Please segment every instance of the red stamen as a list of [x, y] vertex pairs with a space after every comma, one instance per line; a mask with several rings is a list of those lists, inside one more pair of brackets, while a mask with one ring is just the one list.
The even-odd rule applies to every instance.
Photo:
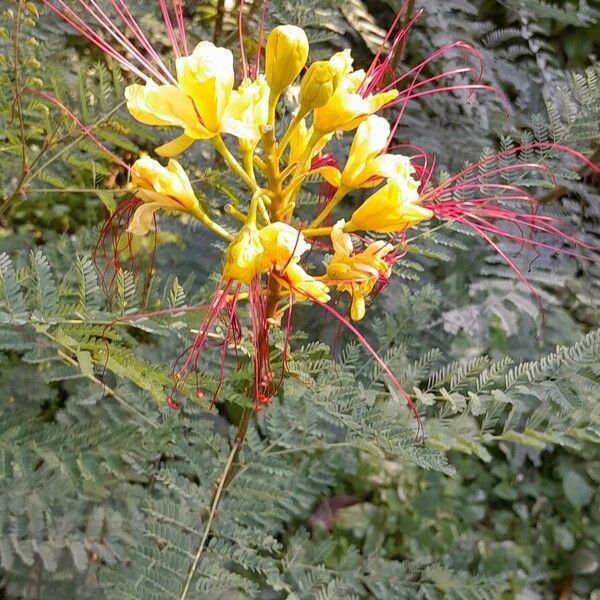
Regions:
[[178, 411], [180, 410], [180, 406], [171, 396], [167, 396], [166, 401], [167, 405], [171, 410]]
[[24, 92], [33, 94], [41, 97], [49, 101], [59, 107], [91, 141], [95, 145], [103, 152], [109, 156], [114, 162], [129, 171], [130, 167], [116, 155], [114, 154], [95, 137], [89, 128], [82, 123], [65, 105], [56, 98], [45, 92], [28, 88], [25, 88]]
[[326, 303], [320, 301], [312, 295], [304, 291], [299, 290], [287, 279], [287, 285], [313, 302], [325, 310], [354, 335], [359, 342], [372, 357], [388, 377], [393, 386], [406, 402], [411, 411], [414, 415], [418, 424], [417, 434], [424, 434], [423, 426], [421, 418], [412, 399], [389, 368], [381, 358], [355, 326], [333, 308]]
[[163, 61], [153, 47], [135, 20], [131, 12], [127, 6], [124, 0], [110, 0], [111, 4], [121, 19], [125, 27], [129, 29], [135, 38], [147, 52], [157, 65], [164, 73], [168, 82], [176, 83], [175, 79], [165, 65]]
[[41, 0], [45, 5], [71, 27], [83, 36], [94, 45], [118, 63], [125, 69], [134, 73], [146, 82], [151, 79], [115, 50], [97, 34], [71, 9], [61, 0], [54, 0], [66, 11], [63, 13], [48, 0]]
[[185, 26], [183, 11], [183, 0], [173, 0], [172, 3], [178, 30], [183, 50], [185, 56], [189, 55]]
[[181, 57], [181, 54], [178, 43], [166, 2], [166, 0], [158, 0], [166, 30], [168, 36], [176, 58]]
[[257, 76], [260, 71], [260, 58], [262, 49], [264, 29], [266, 17], [266, 12], [268, 0], [263, 0], [262, 5], [261, 14], [259, 22], [258, 30], [257, 45], [255, 59], [255, 64], [254, 69], [252, 75], [255, 80]]
[[215, 406], [216, 400], [224, 379], [224, 370], [227, 350], [232, 329], [232, 324], [237, 315], [235, 310], [241, 285], [239, 282], [233, 293], [233, 297], [231, 301], [228, 300], [226, 305], [229, 313], [229, 322], [226, 328], [221, 353], [221, 357], [219, 369], [218, 382], [211, 399], [210, 408], [211, 409]]
[[[248, 77], [248, 67], [246, 59], [244, 44], [243, 18], [244, 4], [244, 0], [240, 0], [239, 4], [238, 13], [238, 37], [240, 52], [240, 57], [242, 68], [242, 77], [244, 78]], [[255, 74], [254, 78], [257, 76]]]

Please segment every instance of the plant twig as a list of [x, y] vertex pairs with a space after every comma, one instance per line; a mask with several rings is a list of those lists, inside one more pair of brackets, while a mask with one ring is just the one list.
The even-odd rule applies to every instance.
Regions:
[[13, 68], [14, 90], [14, 98], [12, 108], [14, 118], [15, 114], [19, 123], [21, 142], [21, 172], [14, 191], [0, 206], [0, 214], [4, 213], [6, 209], [20, 193], [29, 172], [29, 167], [27, 159], [25, 133], [25, 127], [21, 103], [20, 74], [20, 61], [19, 42], [21, 22], [21, 16], [24, 0], [19, 0], [16, 9], [12, 44], [13, 42]]
[[188, 574], [184, 587], [180, 596], [179, 600], [186, 600], [191, 586], [192, 581], [209, 536], [212, 524], [217, 511], [222, 494], [227, 484], [231, 479], [230, 474], [234, 466], [235, 461], [244, 442], [245, 432], [243, 437], [239, 436], [242, 423], [240, 423], [240, 427], [222, 473], [218, 481], [218, 485], [211, 500], [210, 510], [201, 541]]
[[[157, 428], [156, 424], [140, 411], [132, 405], [104, 382], [99, 379], [92, 374], [83, 374], [86, 378], [92, 382], [102, 387], [105, 394], [112, 397], [130, 411], [132, 412], [153, 428]], [[74, 352], [74, 350], [58, 340], [57, 338], [47, 331], [40, 327], [36, 328], [37, 333], [42, 334], [54, 343], [64, 348], [69, 352]], [[72, 366], [79, 368], [79, 363], [67, 353], [58, 349], [57, 354], [62, 361]]]

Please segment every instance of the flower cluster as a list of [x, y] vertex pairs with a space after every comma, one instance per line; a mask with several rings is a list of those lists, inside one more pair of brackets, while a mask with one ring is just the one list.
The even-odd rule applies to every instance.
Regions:
[[[132, 84], [125, 90], [129, 112], [141, 123], [180, 128], [181, 135], [155, 150], [160, 156], [175, 156], [190, 147], [197, 140], [209, 140], [249, 190], [247, 212], [235, 212], [242, 225], [235, 234], [228, 233], [223, 225], [215, 223], [203, 212], [179, 163], [171, 159], [167, 168], [145, 156], [132, 165], [132, 182], [142, 203], [136, 210], [128, 228], [134, 235], [147, 233], [157, 208], [190, 213], [230, 242], [223, 270], [224, 278], [246, 284], [261, 274], [268, 274], [278, 283], [280, 295], [329, 302], [331, 288], [351, 295], [351, 317], [357, 321], [365, 315], [365, 299], [381, 277], [388, 277], [391, 267], [384, 259], [394, 248], [386, 242], [367, 243], [365, 249], [354, 249], [351, 232], [397, 233], [434, 216], [431, 210], [419, 206], [419, 183], [408, 157], [385, 152], [390, 140], [390, 124], [375, 113], [398, 96], [396, 89], [374, 94], [363, 92], [366, 72], [352, 69], [353, 61], [349, 49], [335, 54], [327, 61], [315, 61], [305, 69], [310, 47], [304, 30], [286, 24], [271, 31], [265, 49], [265, 73], [244, 79], [235, 89], [232, 52], [201, 41], [189, 56], [180, 56], [176, 61], [176, 83], [160, 84], [150, 79], [144, 85]], [[309, 174], [319, 175], [337, 190], [304, 233], [294, 222], [297, 199]], [[310, 248], [305, 236], [330, 234], [334, 255], [322, 275], [310, 275], [299, 263]], [[356, 130], [345, 164], [341, 170], [331, 165], [317, 166], [333, 133]], [[283, 92], [306, 70], [300, 79], [297, 110], [280, 139], [276, 139], [276, 106]], [[342, 220], [333, 227], [318, 227], [347, 195], [358, 188], [377, 188], [351, 215], [347, 223]], [[237, 138], [238, 160], [223, 140], [223, 133]]]
[[[530, 162], [505, 163], [507, 158], [522, 151], [551, 150], [570, 155], [599, 174], [600, 169], [581, 153], [558, 143], [530, 143], [486, 157], [436, 185], [432, 182], [435, 162], [420, 147], [407, 144], [411, 157], [389, 151], [408, 101], [432, 94], [459, 90], [500, 92], [480, 82], [482, 67], [478, 51], [462, 41], [438, 49], [414, 67], [398, 75], [392, 57], [402, 54], [408, 32], [422, 11], [400, 22], [411, 2], [404, 1], [379, 51], [366, 71], [354, 69], [349, 49], [307, 65], [310, 49], [305, 31], [292, 25], [278, 26], [269, 33], [264, 50], [264, 74], [258, 68], [262, 55], [262, 25], [253, 69], [248, 69], [242, 43], [240, 47], [242, 76], [236, 88], [233, 53], [204, 40], [189, 52], [181, 2], [172, 2], [175, 26], [165, 1], [158, 0], [175, 57], [175, 74], [171, 73], [133, 18], [125, 0], [110, 0], [116, 16], [135, 39], [134, 43], [115, 26], [112, 19], [97, 2], [75, 2], [100, 26], [98, 31], [62, 0], [42, 0], [46, 6], [120, 65], [145, 83], [128, 85], [125, 94], [129, 113], [143, 124], [178, 129], [177, 135], [154, 151], [168, 160], [167, 165], [145, 155], [130, 167], [103, 146], [63, 104], [46, 93], [39, 93], [69, 115], [92, 141], [129, 172], [135, 196], [123, 202], [102, 229], [102, 235], [125, 217], [129, 235], [144, 235], [153, 227], [158, 209], [190, 215], [227, 242], [221, 282], [185, 360], [177, 372], [176, 388], [186, 373], [198, 372], [198, 357], [217, 318], [227, 324], [222, 344], [222, 363], [229, 344], [237, 345], [241, 334], [235, 306], [239, 299], [248, 298], [254, 366], [254, 399], [257, 411], [270, 401], [277, 389], [270, 362], [269, 330], [289, 308], [286, 344], [293, 303], [308, 300], [318, 305], [357, 337], [419, 418], [411, 398], [357, 328], [330, 304], [341, 294], [349, 295], [349, 316], [356, 322], [364, 317], [368, 298], [390, 278], [393, 263], [407, 250], [406, 230], [432, 218], [466, 225], [491, 246], [536, 296], [535, 290], [496, 241], [501, 237], [518, 242], [524, 247], [541, 248], [581, 257], [579, 253], [563, 249], [564, 241], [583, 249], [593, 248], [564, 233], [560, 221], [537, 213], [535, 198], [521, 185], [497, 182], [518, 170], [554, 176], [546, 166]], [[228, 222], [216, 222], [201, 204], [183, 167], [174, 159], [198, 141], [211, 144], [247, 191], [235, 206], [225, 205]], [[452, 49], [479, 60], [480, 69], [466, 65], [430, 76], [423, 75], [430, 63]], [[327, 193], [320, 199], [318, 213], [308, 223], [301, 190], [318, 177]], [[280, 122], [277, 108], [287, 87], [297, 85], [292, 117]], [[336, 157], [326, 151], [333, 136], [354, 132], [346, 157]], [[326, 252], [320, 272], [307, 261], [312, 249]], [[472, 82], [449, 84], [444, 80], [459, 75], [471, 75]], [[395, 107], [392, 123], [377, 114], [386, 107]], [[357, 207], [348, 196], [365, 198]]]

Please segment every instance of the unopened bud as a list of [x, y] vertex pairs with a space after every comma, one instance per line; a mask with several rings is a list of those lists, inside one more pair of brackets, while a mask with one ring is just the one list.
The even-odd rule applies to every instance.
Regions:
[[312, 110], [322, 107], [329, 101], [336, 89], [338, 79], [336, 70], [332, 66], [329, 61], [316, 61], [308, 69], [301, 82], [299, 94], [300, 113], [305, 114]]
[[267, 81], [273, 96], [278, 97], [284, 89], [288, 87], [297, 77], [306, 63], [309, 47], [307, 37], [303, 29], [292, 25], [282, 25], [272, 30], [267, 40], [265, 52], [265, 72]]

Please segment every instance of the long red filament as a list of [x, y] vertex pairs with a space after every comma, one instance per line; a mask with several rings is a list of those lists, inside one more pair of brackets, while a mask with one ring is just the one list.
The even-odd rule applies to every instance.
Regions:
[[319, 300], [311, 294], [303, 290], [299, 290], [289, 279], [286, 279], [284, 274], [283, 278], [288, 287], [322, 308], [335, 318], [339, 323], [354, 335], [359, 342], [372, 357], [389, 379], [394, 387], [405, 401], [417, 420], [418, 426], [418, 433], [423, 433], [423, 428], [421, 418], [412, 399], [386, 364], [365, 338], [351, 322], [332, 307], [326, 303]]
[[166, 0], [158, 0], [166, 30], [173, 49], [176, 58], [179, 58], [181, 55], [176, 34], [175, 33], [169, 12], [166, 2]]
[[239, 4], [238, 13], [238, 37], [240, 52], [240, 57], [242, 69], [242, 77], [244, 78], [248, 77], [248, 67], [246, 59], [244, 44], [244, 32], [243, 28], [244, 8], [244, 0], [240, 0]]
[[263, 0], [262, 5], [261, 13], [258, 30], [257, 43], [253, 76], [255, 79], [258, 75], [260, 70], [260, 58], [262, 49], [263, 41], [264, 30], [268, 0]]
[[71, 111], [61, 102], [56, 98], [45, 92], [39, 90], [35, 90], [27, 88], [25, 92], [39, 96], [59, 107], [90, 140], [95, 145], [103, 152], [111, 158], [114, 162], [128, 171], [130, 170], [130, 167], [116, 155], [100, 142], [93, 134], [90, 129], [79, 120], [72, 111]]
[[183, 11], [183, 0], [173, 0], [172, 2], [177, 26], [183, 50], [184, 55], [187, 56], [189, 52], [187, 41], [185, 25]]

